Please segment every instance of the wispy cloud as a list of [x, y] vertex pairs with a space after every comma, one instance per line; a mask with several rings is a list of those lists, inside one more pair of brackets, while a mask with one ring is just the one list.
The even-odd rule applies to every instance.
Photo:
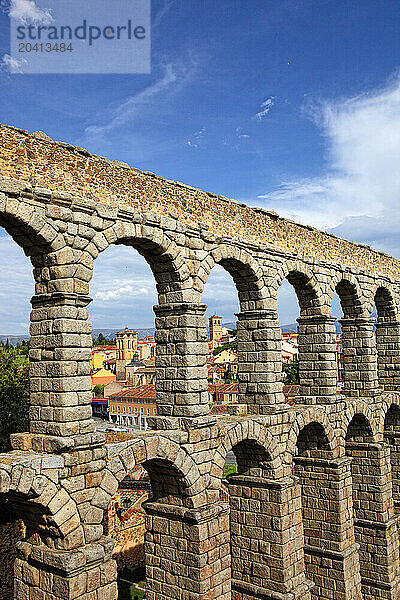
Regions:
[[275, 98], [276, 97], [272, 96], [268, 98], [260, 105], [260, 111], [256, 113], [255, 118], [260, 121], [269, 114], [270, 110], [271, 110], [275, 103]]
[[236, 137], [239, 139], [249, 139], [250, 137], [250, 135], [249, 135], [243, 131], [242, 127], [237, 127], [235, 131]]
[[152, 24], [152, 32], [159, 27], [165, 15], [169, 12], [172, 7], [176, 5], [176, 0], [164, 0], [162, 8], [161, 8], [155, 16], [154, 20]]
[[37, 25], [49, 25], [54, 22], [50, 9], [46, 8], [43, 9], [37, 6], [33, 0], [11, 0], [9, 7], [8, 13], [10, 17], [22, 23], [29, 23]]
[[284, 181], [277, 189], [259, 196], [282, 215], [323, 228], [334, 228], [350, 217], [367, 216], [386, 221], [389, 228], [399, 224], [400, 173], [400, 79], [390, 85], [373, 93], [365, 94], [345, 100], [325, 102], [312, 109], [312, 117], [326, 140], [328, 149], [328, 167], [320, 177]]
[[158, 80], [135, 95], [128, 98], [116, 107], [112, 112], [111, 118], [105, 123], [101, 125], [94, 125], [90, 126], [85, 129], [85, 137], [89, 139], [104, 137], [106, 134], [114, 131], [133, 121], [142, 111], [155, 102], [159, 96], [169, 90], [173, 85], [177, 83], [178, 75], [175, 67], [171, 64], [166, 64], [163, 68], [163, 74]]
[[8, 54], [4, 54], [0, 62], [0, 70], [9, 73], [14, 74], [23, 72], [23, 65], [28, 62], [23, 58], [19, 59], [12, 57]]
[[207, 129], [203, 128], [198, 131], [197, 131], [192, 135], [192, 139], [188, 140], [187, 144], [189, 147], [197, 149], [198, 148], [202, 145], [206, 131], [206, 130]]

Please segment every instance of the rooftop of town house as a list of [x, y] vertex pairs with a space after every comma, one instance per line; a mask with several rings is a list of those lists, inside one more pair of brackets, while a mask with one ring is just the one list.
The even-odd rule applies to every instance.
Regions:
[[129, 388], [116, 393], [110, 395], [110, 400], [115, 401], [122, 400], [126, 398], [135, 399], [133, 400], [147, 399], [156, 400], [156, 392], [154, 384], [146, 384], [146, 385]]
[[238, 393], [238, 383], [227, 383], [229, 384], [224, 383], [220, 384], [217, 383], [213, 384], [209, 384], [208, 389], [209, 393]]

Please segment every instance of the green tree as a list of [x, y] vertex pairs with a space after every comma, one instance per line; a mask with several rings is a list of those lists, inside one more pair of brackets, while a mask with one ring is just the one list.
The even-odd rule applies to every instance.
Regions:
[[223, 344], [224, 345], [218, 347], [213, 350], [213, 355], [216, 356], [223, 352], [224, 350], [228, 350], [231, 349], [235, 351], [237, 351], [237, 342], [235, 341], [231, 342], [230, 342]]
[[93, 338], [93, 345], [94, 347], [98, 346], [109, 345], [116, 345], [116, 343], [115, 339], [109, 339], [105, 338], [103, 334], [101, 332], [97, 338]]
[[225, 383], [232, 383], [235, 381], [235, 377], [232, 371], [231, 365], [229, 365], [227, 370], [225, 374]]
[[20, 354], [26, 356], [30, 355], [29, 354], [29, 342], [28, 342], [24, 340], [21, 343], [20, 350]]
[[288, 385], [292, 384], [295, 385], [300, 383], [299, 378], [299, 364], [297, 360], [291, 361], [293, 362], [283, 364], [282, 367], [284, 377], [283, 382]]
[[98, 384], [94, 386], [93, 391], [93, 396], [96, 397], [103, 397], [104, 395], [104, 387], [106, 387], [102, 384]]
[[28, 365], [21, 365], [16, 350], [3, 347], [0, 350], [0, 451], [5, 452], [11, 449], [10, 442], [10, 434], [28, 430], [29, 386]]

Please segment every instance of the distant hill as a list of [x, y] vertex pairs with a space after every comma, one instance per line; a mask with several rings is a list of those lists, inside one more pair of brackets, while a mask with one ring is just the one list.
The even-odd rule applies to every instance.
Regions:
[[[121, 328], [116, 329], [108, 328], [97, 328], [93, 330], [92, 337], [97, 338], [101, 332], [106, 339], [115, 339], [116, 333], [121, 332]], [[31, 337], [27, 335], [0, 334], [0, 339], [5, 343], [8, 339], [10, 344], [15, 345], [24, 341], [28, 341]], [[153, 336], [156, 328], [144, 328], [142, 329], [136, 329], [139, 339], [141, 339], [147, 336]], [[282, 325], [281, 328], [283, 332], [292, 331], [297, 331], [298, 325], [297, 323], [290, 323], [292, 324]], [[236, 321], [223, 323], [223, 327], [230, 329], [236, 329], [236, 322]], [[337, 333], [341, 333], [341, 327], [337, 320], [335, 323]]]
[[[124, 328], [113, 329], [105, 328], [97, 328], [93, 329], [92, 336], [97, 338], [101, 332], [106, 339], [115, 339], [117, 333]], [[135, 329], [131, 328], [138, 333], [138, 338], [141, 339], [145, 337], [154, 335], [155, 328], [140, 329]]]
[[14, 346], [15, 346], [23, 341], [29, 341], [30, 337], [29, 335], [24, 335], [20, 334], [22, 335], [0, 335], [0, 340], [6, 343], [8, 338], [9, 343]]

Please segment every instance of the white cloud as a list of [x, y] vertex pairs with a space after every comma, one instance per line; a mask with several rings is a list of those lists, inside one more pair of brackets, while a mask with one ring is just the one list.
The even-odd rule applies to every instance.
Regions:
[[260, 105], [261, 110], [255, 114], [256, 119], [261, 120], [268, 115], [268, 114], [275, 103], [275, 98], [276, 97], [272, 96], [268, 98]]
[[22, 23], [31, 23], [37, 25], [48, 25], [54, 22], [54, 20], [51, 14], [51, 10], [47, 8], [43, 9], [39, 8], [33, 0], [11, 0], [9, 12], [10, 17]]
[[18, 59], [12, 57], [8, 54], [4, 54], [0, 62], [0, 70], [8, 72], [14, 74], [23, 72], [22, 66], [28, 62], [24, 58]]
[[27, 326], [31, 309], [30, 300], [34, 293], [34, 284], [31, 264], [29, 260], [23, 253], [21, 249], [10, 237], [0, 230], [2, 234], [0, 238], [0, 335], [27, 334]]
[[[268, 202], [268, 207], [273, 208], [282, 215], [322, 228], [336, 227], [348, 218], [366, 216], [386, 222], [387, 231], [397, 227], [399, 222], [400, 170], [400, 79], [384, 89], [345, 100], [326, 102], [313, 109], [313, 116], [328, 144], [328, 166], [325, 173], [319, 177], [283, 182], [280, 188], [258, 197]], [[356, 228], [351, 238], [356, 240], [358, 232]]]
[[105, 301], [116, 300], [122, 297], [123, 298], [140, 296], [141, 297], [151, 295], [148, 289], [143, 287], [139, 288], [135, 286], [130, 284], [126, 284], [116, 288], [105, 291], [99, 291], [95, 293], [95, 298]]

